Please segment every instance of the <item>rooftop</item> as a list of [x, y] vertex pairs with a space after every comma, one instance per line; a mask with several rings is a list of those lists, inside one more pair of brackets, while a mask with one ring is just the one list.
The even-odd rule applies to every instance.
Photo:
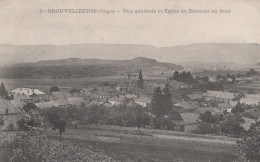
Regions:
[[8, 109], [8, 113], [11, 114], [16, 114], [20, 112], [20, 110], [13, 105], [10, 101], [2, 98], [0, 98], [0, 115], [4, 115], [6, 113], [6, 109]]
[[181, 117], [182, 117], [183, 121], [180, 122], [179, 125], [193, 124], [198, 123], [198, 119], [199, 115], [194, 113], [180, 113]]
[[202, 96], [209, 97], [223, 98], [228, 99], [232, 99], [237, 96], [237, 93], [233, 93], [218, 91], [207, 91], [207, 92], [202, 95]]
[[12, 89], [11, 93], [20, 94], [24, 94], [29, 96], [33, 94], [42, 95], [47, 93], [45, 93], [37, 89], [31, 88], [18, 88], [13, 90]]
[[197, 109], [200, 114], [202, 114], [208, 111], [212, 113], [213, 114], [220, 113], [220, 112], [217, 108], [211, 107], [202, 107]]
[[150, 103], [151, 103], [151, 99], [147, 97], [142, 97], [138, 98], [134, 101], [137, 102]]

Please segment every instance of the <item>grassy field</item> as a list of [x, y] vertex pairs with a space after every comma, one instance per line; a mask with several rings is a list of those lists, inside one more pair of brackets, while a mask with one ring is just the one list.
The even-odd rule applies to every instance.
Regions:
[[[207, 136], [171, 131], [164, 131], [149, 129], [142, 129], [142, 135], [139, 135], [136, 128], [122, 128], [110, 126], [86, 126], [75, 129], [67, 129], [63, 136], [63, 140], [68, 140], [81, 146], [90, 148], [94, 150], [103, 152], [121, 161], [201, 161], [222, 161], [232, 161], [236, 159], [237, 148], [235, 143], [236, 139], [232, 138], [217, 136]], [[58, 139], [58, 133], [48, 129], [48, 133], [49, 137]]]

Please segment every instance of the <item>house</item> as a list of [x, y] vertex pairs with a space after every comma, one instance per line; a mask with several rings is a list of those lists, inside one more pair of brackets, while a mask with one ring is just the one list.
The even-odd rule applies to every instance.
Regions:
[[200, 114], [202, 114], [208, 111], [209, 112], [212, 114], [220, 114], [221, 111], [214, 107], [201, 107], [197, 109], [196, 112]]
[[60, 99], [56, 100], [52, 100], [50, 101], [53, 105], [55, 107], [66, 108], [72, 106], [72, 104], [67, 100], [69, 99]]
[[55, 91], [56, 92], [52, 92], [51, 95], [51, 99], [55, 100], [60, 99], [64, 99], [73, 97], [73, 95], [67, 92]]
[[64, 108], [70, 107], [73, 105], [67, 100], [69, 99], [59, 99], [55, 100], [50, 100], [49, 102], [35, 103], [35, 104], [37, 107], [42, 109], [47, 108], [55, 107]]
[[104, 104], [104, 102], [99, 100], [98, 100], [94, 100], [90, 102], [89, 105], [91, 105], [94, 106], [92, 105], [99, 106]]
[[221, 111], [220, 112], [224, 114], [227, 113], [231, 113], [232, 109], [234, 106], [231, 105], [226, 103], [218, 103], [217, 105], [217, 109]]
[[117, 106], [118, 105], [123, 104], [124, 100], [125, 102], [125, 97], [121, 96], [115, 96], [117, 97], [113, 97], [108, 100], [108, 102], [112, 104], [113, 105]]
[[130, 80], [128, 81], [121, 82], [117, 85], [116, 90], [120, 93], [128, 93], [135, 90], [133, 89], [137, 87], [137, 85], [134, 81]]
[[18, 130], [18, 126], [17, 121], [21, 119], [21, 111], [16, 107], [8, 100], [1, 98], [0, 99], [0, 125], [2, 130]]
[[245, 97], [240, 99], [240, 103], [242, 104], [249, 105], [255, 107], [260, 105], [260, 94], [245, 94]]
[[260, 109], [258, 108], [253, 108], [249, 109], [242, 113], [243, 116], [246, 117], [253, 119], [257, 119], [260, 118]]
[[136, 107], [140, 105], [138, 104], [137, 103], [133, 101], [129, 101], [127, 104], [127, 107]]
[[190, 86], [185, 83], [179, 81], [173, 80], [168, 80], [168, 82], [167, 82], [170, 86], [172, 88], [176, 90], [181, 89], [185, 89], [190, 88], [188, 87]]
[[138, 103], [136, 104], [143, 106], [141, 107], [146, 107], [151, 103], [151, 99], [147, 97], [141, 97], [136, 99], [135, 98], [135, 103]]
[[192, 132], [197, 129], [199, 122], [198, 120], [199, 116], [198, 114], [192, 113], [180, 113], [181, 117], [182, 117], [183, 121], [181, 121], [175, 122], [176, 126], [175, 126], [174, 130], [178, 131], [187, 132]]
[[190, 94], [192, 95], [187, 95], [188, 98], [190, 102], [199, 101], [199, 102], [202, 101], [203, 98], [201, 94]]
[[181, 102], [174, 104], [174, 108], [176, 108], [180, 110], [182, 112], [194, 112], [196, 108], [193, 104], [192, 104], [188, 102], [185, 101]]
[[125, 97], [132, 100], [137, 99], [139, 97], [135, 94], [126, 94]]
[[44, 102], [40, 103], [35, 103], [35, 104], [38, 108], [43, 109], [54, 107], [54, 106], [52, 102]]
[[237, 93], [233, 93], [218, 91], [207, 91], [207, 92], [202, 94], [203, 98], [208, 101], [223, 102], [228, 103], [234, 99], [234, 96], [235, 98], [238, 94]]
[[115, 105], [112, 104], [107, 102], [103, 104], [104, 107], [111, 108]]
[[[26, 96], [26, 98], [24, 100], [28, 101], [26, 102], [31, 102], [35, 103], [43, 101], [47, 101], [49, 100], [49, 96], [45, 93], [37, 89], [33, 88], [18, 88], [13, 90], [12, 89], [11, 94], [14, 95], [14, 100], [15, 98], [15, 97], [22, 96]], [[21, 99], [20, 97], [19, 99]]]
[[68, 102], [73, 106], [80, 107], [87, 104], [86, 103], [86, 102], [83, 98], [79, 97], [74, 97], [70, 98], [67, 98]]
[[250, 98], [241, 98], [240, 101], [241, 104], [249, 105], [255, 107], [260, 105], [260, 99]]
[[30, 99], [27, 95], [23, 94], [19, 95], [15, 94], [16, 95], [12, 95], [14, 96], [13, 100], [11, 100], [12, 104], [13, 104], [18, 108], [20, 109], [30, 101]]
[[111, 98], [118, 95], [118, 91], [115, 89], [109, 86], [101, 86], [103, 87], [99, 87], [96, 92], [96, 93], [98, 97], [98, 98], [102, 99], [106, 99]]

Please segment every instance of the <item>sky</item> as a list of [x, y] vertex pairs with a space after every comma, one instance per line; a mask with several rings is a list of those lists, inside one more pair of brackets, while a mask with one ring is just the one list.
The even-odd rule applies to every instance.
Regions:
[[[152, 45], [158, 47], [162, 47], [202, 43], [260, 43], [260, 1], [256, 0], [212, 0], [208, 1], [200, 0], [192, 1], [158, 0], [142, 0], [138, 1], [128, 0], [122, 0], [118, 1], [114, 0], [76, 0], [55, 0], [21, 0], [17, 1], [13, 0], [0, 0], [0, 44], [32, 45], [49, 44], [58, 45], [75, 44], [94, 43], [117, 44], [137, 44]], [[221, 14], [222, 13], [214, 14], [210, 13], [206, 14], [187, 14], [183, 13], [175, 14], [160, 13], [152, 14], [125, 14], [122, 9], [135, 10], [139, 9], [143, 10], [146, 9], [163, 10], [167, 9], [184, 10], [194, 9], [201, 10], [211, 10], [230, 9], [231, 13]], [[48, 9], [92, 9], [115, 10], [120, 12], [113, 14], [81, 14], [77, 13], [71, 14], [45, 13], [40, 11], [48, 11]]]

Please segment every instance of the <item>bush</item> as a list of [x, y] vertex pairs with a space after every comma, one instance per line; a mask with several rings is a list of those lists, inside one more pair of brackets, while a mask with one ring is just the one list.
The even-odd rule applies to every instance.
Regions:
[[203, 135], [208, 134], [218, 133], [219, 131], [219, 127], [216, 125], [211, 123], [203, 122], [204, 123], [200, 123], [198, 126], [198, 127], [194, 132], [194, 133], [205, 134]]
[[50, 86], [49, 92], [53, 92], [60, 91], [60, 88], [56, 86], [52, 86], [51, 88]]
[[237, 141], [238, 146], [240, 150], [239, 157], [244, 161], [250, 161], [254, 162], [255, 161], [259, 161], [260, 157], [260, 123], [259, 121], [256, 123], [251, 125], [250, 129], [246, 132], [246, 134], [242, 139], [241, 141]]

